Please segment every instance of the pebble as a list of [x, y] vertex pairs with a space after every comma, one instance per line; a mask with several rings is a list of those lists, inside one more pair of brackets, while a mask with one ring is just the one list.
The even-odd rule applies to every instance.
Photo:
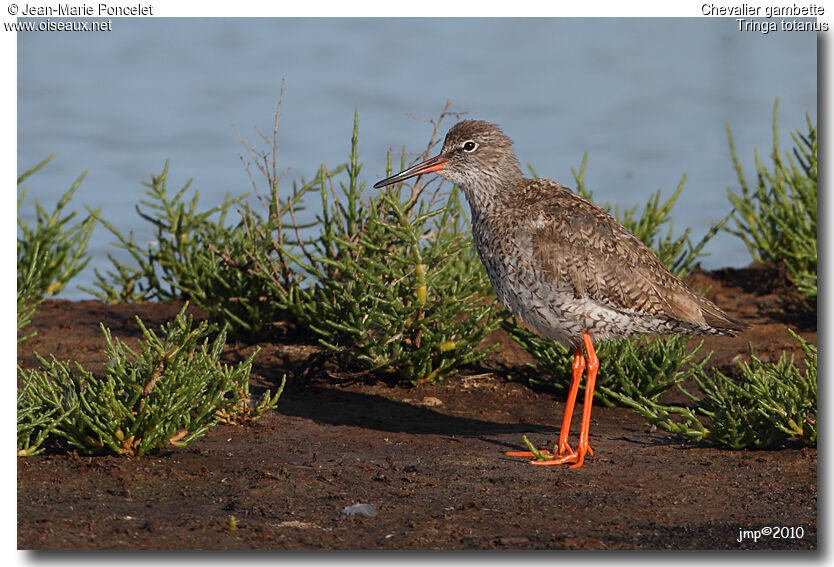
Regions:
[[359, 503], [346, 507], [340, 511], [345, 515], [352, 516], [357, 515], [369, 517], [377, 517], [377, 512], [375, 507], [369, 504], [362, 503]]

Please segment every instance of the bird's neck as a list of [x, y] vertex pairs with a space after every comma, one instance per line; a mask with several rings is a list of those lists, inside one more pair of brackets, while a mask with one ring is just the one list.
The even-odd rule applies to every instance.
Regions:
[[490, 177], [481, 175], [474, 179], [470, 179], [465, 183], [459, 183], [466, 197], [474, 216], [481, 218], [489, 218], [498, 212], [514, 208], [513, 204], [518, 198], [524, 187], [526, 181], [519, 171], [517, 177], [500, 176]]

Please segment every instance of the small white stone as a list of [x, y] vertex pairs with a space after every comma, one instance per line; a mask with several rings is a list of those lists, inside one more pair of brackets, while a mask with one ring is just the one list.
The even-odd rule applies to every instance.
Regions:
[[362, 516], [371, 517], [377, 517], [377, 512], [375, 507], [369, 504], [362, 503], [358, 503], [353, 505], [348, 506], [341, 510], [341, 513], [350, 516], [358, 515]]

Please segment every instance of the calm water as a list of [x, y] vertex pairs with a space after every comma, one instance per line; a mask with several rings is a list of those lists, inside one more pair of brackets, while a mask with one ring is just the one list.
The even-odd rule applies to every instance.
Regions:
[[[250, 142], [257, 142], [257, 132], [270, 132], [282, 77], [287, 83], [280, 129], [280, 164], [288, 170], [285, 181], [313, 175], [321, 161], [334, 166], [346, 159], [355, 108], [360, 114], [360, 142], [365, 178], [370, 184], [384, 176], [387, 148], [422, 151], [431, 132], [430, 126], [412, 117], [435, 118], [447, 100], [467, 116], [497, 122], [514, 139], [521, 164], [532, 164], [538, 174], [572, 184], [571, 170], [589, 150], [586, 178], [597, 199], [627, 206], [643, 202], [658, 188], [670, 194], [685, 171], [689, 179], [673, 215], [676, 228], [692, 227], [696, 239], [730, 210], [725, 187], [736, 187], [725, 135], [724, 121], [731, 123], [738, 151], [752, 175], [754, 146], [765, 156], [770, 149], [772, 104], [779, 97], [782, 144], [787, 147], [789, 132], [803, 126], [806, 111], [816, 120], [817, 89], [815, 33], [738, 33], [734, 20], [604, 19], [115, 19], [111, 33], [18, 33], [18, 167], [21, 172], [53, 152], [58, 156], [45, 170], [29, 180], [32, 188], [21, 214], [31, 220], [36, 197], [49, 208], [84, 169], [89, 173], [76, 194], [75, 207], [102, 207], [103, 216], [125, 231], [134, 230], [138, 242], [150, 241], [152, 231], [134, 212], [146, 180], [170, 158], [169, 191], [193, 178], [205, 208], [221, 201], [227, 190], [240, 195], [252, 188], [238, 156], [243, 151], [232, 125]], [[722, 233], [708, 245], [704, 267], [741, 266], [751, 262], [745, 247], [736, 238]], [[107, 269], [112, 236], [99, 227], [89, 247], [95, 259], [73, 284], [91, 286], [94, 268]], [[87, 295], [71, 286], [62, 297], [83, 299]]]

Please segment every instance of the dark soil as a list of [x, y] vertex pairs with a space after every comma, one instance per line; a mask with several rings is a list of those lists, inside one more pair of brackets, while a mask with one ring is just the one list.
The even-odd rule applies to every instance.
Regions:
[[[285, 372], [290, 380], [276, 410], [250, 426], [218, 426], [189, 447], [166, 450], [142, 458], [88, 457], [55, 446], [40, 456], [18, 459], [18, 547], [26, 549], [665, 549], [817, 549], [817, 450], [789, 442], [777, 449], [734, 451], [686, 441], [653, 429], [637, 415], [624, 408], [594, 407], [590, 441], [596, 452], [582, 468], [534, 467], [503, 455], [506, 450], [520, 448], [523, 433], [540, 446], [552, 445], [557, 434], [564, 402], [562, 396], [525, 386], [529, 356], [500, 331], [492, 338], [501, 344], [482, 365], [445, 382], [411, 388], [349, 375], [327, 359], [311, 338], [286, 333], [264, 344], [253, 369], [253, 384], [273, 388]], [[735, 339], [707, 337], [704, 349], [716, 351], [709, 364], [727, 371], [747, 355], [749, 342], [764, 359], [776, 359], [783, 350], [802, 353], [786, 330], [791, 327], [816, 344], [816, 310], [793, 303], [782, 278], [772, 272], [753, 268], [694, 274], [688, 280], [733, 315], [755, 326]], [[174, 317], [180, 304], [106, 304], [52, 300], [41, 305], [30, 328], [39, 334], [17, 347], [21, 366], [37, 367], [32, 351], [78, 361], [96, 373], [104, 362], [100, 321], [127, 342], [138, 340], [137, 314], [151, 329]], [[359, 502], [374, 506], [377, 516], [345, 515], [341, 510]], [[229, 361], [241, 360], [254, 346], [232, 343], [225, 353]], [[741, 532], [787, 527], [759, 538]]]

